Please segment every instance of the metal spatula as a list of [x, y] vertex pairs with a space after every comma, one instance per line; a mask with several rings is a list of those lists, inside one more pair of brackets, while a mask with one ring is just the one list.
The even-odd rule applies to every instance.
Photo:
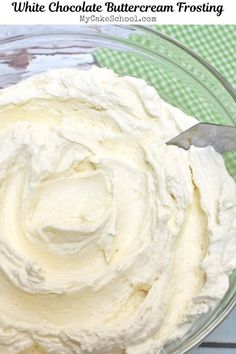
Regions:
[[188, 150], [192, 144], [193, 146], [200, 147], [213, 146], [215, 150], [221, 154], [236, 148], [236, 126], [231, 126], [221, 125], [206, 123], [199, 123], [188, 129], [166, 143], [168, 145], [175, 145], [184, 149]]

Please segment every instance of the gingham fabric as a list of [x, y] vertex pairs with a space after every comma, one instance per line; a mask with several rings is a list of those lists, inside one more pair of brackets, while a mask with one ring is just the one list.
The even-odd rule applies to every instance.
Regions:
[[[223, 112], [219, 111], [219, 104], [215, 105], [211, 97], [209, 100], [207, 94], [203, 94], [197, 88], [195, 83], [191, 84], [183, 75], [177, 71], [172, 72], [170, 68], [166, 69], [163, 65], [154, 64], [145, 59], [141, 59], [128, 52], [121, 52], [109, 49], [97, 50], [96, 59], [99, 65], [111, 68], [120, 75], [129, 75], [145, 79], [151, 85], [155, 87], [162, 98], [169, 102], [168, 94], [171, 99], [171, 103], [178, 107], [181, 107], [186, 113], [196, 117], [201, 121], [206, 121], [221, 124], [232, 124], [231, 120], [224, 116]], [[209, 25], [205, 26], [189, 25], [182, 26], [172, 25], [160, 25], [155, 28], [173, 37], [191, 48], [219, 71], [231, 84], [236, 86], [236, 72], [235, 68], [236, 58], [236, 26], [231, 25], [223, 26], [217, 26]], [[160, 45], [154, 42], [147, 37], [132, 36], [132, 41], [151, 49], [160, 51]], [[227, 167], [234, 178], [236, 179], [236, 150], [224, 155]], [[200, 67], [198, 72], [193, 73], [195, 77], [199, 77], [201, 82], [206, 82], [206, 86], [213, 92], [215, 83], [210, 76], [201, 78], [202, 73]], [[235, 117], [235, 103], [229, 100], [227, 107], [230, 116]], [[216, 102], [218, 94], [218, 102], [224, 93], [218, 92], [218, 88], [216, 88]], [[183, 67], [183, 63], [180, 52], [179, 57], [174, 58], [175, 63], [178, 59]], [[163, 54], [166, 58], [168, 54], [168, 47], [163, 49]], [[191, 58], [184, 64], [191, 67]], [[194, 65], [193, 70], [198, 70]], [[231, 114], [230, 110], [234, 106]]]
[[164, 33], [169, 35], [183, 43], [188, 47], [192, 49], [213, 66], [217, 70], [218, 70], [229, 83], [236, 88], [236, 25], [169, 25], [171, 26], [164, 25], [160, 25], [155, 28]]

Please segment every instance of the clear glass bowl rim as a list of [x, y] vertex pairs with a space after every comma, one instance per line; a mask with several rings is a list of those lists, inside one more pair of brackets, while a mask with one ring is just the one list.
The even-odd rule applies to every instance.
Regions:
[[[76, 35], [80, 34], [88, 36], [113, 40], [126, 44], [130, 44], [129, 41], [117, 37], [113, 35], [109, 35], [103, 32], [96, 32], [93, 30], [100, 27], [113, 28], [117, 28], [119, 27], [128, 31], [133, 30], [140, 31], [146, 34], [157, 36], [171, 43], [191, 56], [195, 59], [207, 69], [224, 87], [234, 100], [236, 103], [236, 91], [233, 87], [215, 68], [199, 55], [191, 49], [179, 41], [172, 37], [160, 31], [155, 29], [151, 26], [135, 25], [122, 25], [86, 26], [76, 25], [74, 26], [75, 30], [68, 29], [66, 33], [60, 30], [54, 30], [56, 26], [50, 26], [50, 32], [48, 29], [48, 25], [45, 32], [41, 30], [30, 33], [24, 33], [16, 36], [7, 36], [4, 38], [0, 39], [0, 48], [1, 50], [1, 45], [19, 41], [23, 39], [28, 39], [41, 36], [62, 35]], [[21, 26], [24, 28], [28, 26]], [[12, 27], [14, 28], [14, 24]], [[31, 28], [34, 26], [30, 26]], [[84, 30], [86, 27], [86, 31]], [[134, 46], [138, 47], [137, 45]]]
[[[135, 45], [127, 39], [108, 34], [108, 31], [104, 32], [97, 32], [94, 30], [98, 27], [115, 28], [120, 28], [129, 31], [131, 35], [134, 31], [149, 35], [156, 36], [172, 44], [187, 54], [192, 56], [196, 60], [216, 78], [234, 100], [236, 103], [236, 91], [228, 81], [211, 65], [204, 59], [187, 46], [168, 35], [157, 30], [150, 26], [134, 25], [115, 25], [93, 26], [82, 26], [76, 25], [72, 31], [73, 25], [66, 32], [59, 29], [54, 28], [58, 26], [50, 26], [50, 30], [47, 25], [47, 30], [43, 32], [42, 28], [31, 33], [25, 33], [23, 32], [18, 35], [11, 36], [11, 33], [10, 35], [0, 39], [0, 52], [2, 45], [6, 45], [23, 40], [32, 39], [38, 37], [49, 36], [53, 35], [60, 36], [72, 35], [76, 36], [81, 35], [87, 38], [111, 40], [129, 46], [138, 48], [138, 50], [145, 49], [140, 46]], [[188, 352], [199, 345], [204, 339], [208, 335], [220, 324], [233, 309], [236, 305], [236, 292], [225, 305], [222, 310], [221, 303], [217, 308], [221, 307], [222, 311], [217, 311], [217, 316], [204, 325], [200, 330], [198, 330], [194, 336], [189, 338], [177, 347], [171, 354], [184, 354]], [[155, 54], [155, 51], [147, 50], [151, 54]]]

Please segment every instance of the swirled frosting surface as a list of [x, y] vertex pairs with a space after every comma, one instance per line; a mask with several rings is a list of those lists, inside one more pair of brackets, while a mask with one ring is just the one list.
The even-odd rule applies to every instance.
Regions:
[[225, 169], [223, 158], [211, 148], [192, 148], [188, 151], [164, 143], [197, 121], [161, 100], [155, 90], [141, 80], [129, 77], [120, 78], [110, 70], [94, 68], [88, 71], [66, 69], [47, 72], [0, 91], [0, 353], [8, 354], [29, 353], [74, 354], [157, 354], [168, 343], [183, 335], [200, 315], [212, 309], [224, 295], [229, 285], [228, 274], [236, 265], [236, 184]]

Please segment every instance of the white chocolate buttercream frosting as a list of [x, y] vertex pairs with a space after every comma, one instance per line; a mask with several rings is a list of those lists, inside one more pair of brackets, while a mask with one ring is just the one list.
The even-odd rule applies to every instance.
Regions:
[[164, 143], [197, 121], [161, 100], [156, 91], [142, 80], [129, 77], [118, 77], [111, 70], [94, 68], [88, 71], [66, 69], [47, 72], [0, 91], [0, 332], [0, 353], [8, 354], [29, 353], [75, 354], [158, 354], [166, 344], [183, 335], [200, 316], [215, 307], [229, 287], [228, 275], [236, 265], [236, 184], [227, 171], [222, 157], [211, 148], [191, 148], [188, 152], [174, 146], [168, 146]]

